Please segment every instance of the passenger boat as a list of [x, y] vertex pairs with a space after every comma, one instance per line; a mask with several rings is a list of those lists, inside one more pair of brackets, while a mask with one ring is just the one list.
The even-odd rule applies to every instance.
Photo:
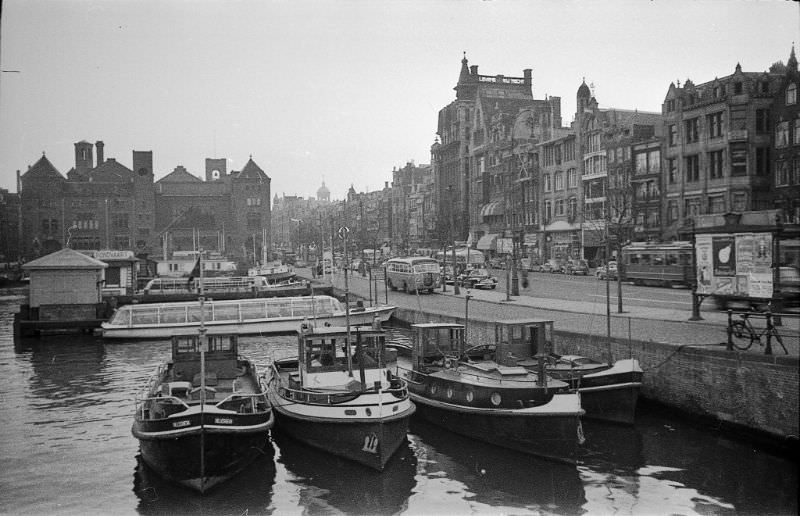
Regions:
[[257, 265], [248, 269], [248, 276], [260, 276], [265, 277], [268, 283], [277, 283], [293, 279], [296, 275], [296, 274], [290, 265], [272, 264], [265, 264], [263, 265]]
[[396, 354], [385, 346], [385, 332], [376, 326], [324, 327], [308, 325], [298, 331], [298, 356], [273, 361], [268, 387], [269, 399], [275, 410], [277, 427], [283, 432], [308, 445], [367, 466], [376, 470], [383, 470], [389, 460], [406, 438], [410, 417], [416, 408], [410, 400], [405, 380], [391, 374], [390, 363], [394, 363]]
[[236, 335], [203, 335], [202, 331], [188, 335], [177, 335], [172, 337], [172, 360], [161, 366], [149, 382], [143, 396], [136, 399], [132, 433], [139, 440], [142, 459], [162, 477], [203, 492], [237, 474], [269, 446], [268, 431], [275, 421], [265, 392], [266, 386], [258, 377], [255, 365], [238, 355]]
[[548, 320], [524, 319], [495, 322], [495, 343], [470, 349], [467, 353], [491, 357], [502, 357], [511, 364], [524, 367], [530, 371], [535, 371], [538, 366], [537, 355], [546, 354], [546, 373], [553, 378], [568, 383], [571, 389], [581, 393], [581, 403], [587, 418], [625, 424], [633, 424], [643, 373], [638, 361], [634, 358], [618, 360], [612, 364], [598, 362], [590, 358], [576, 355], [558, 355], [552, 352], [553, 322]]
[[414, 338], [410, 364], [404, 356], [398, 358], [398, 374], [408, 380], [408, 389], [420, 415], [430, 422], [456, 433], [503, 447], [562, 462], [575, 463], [579, 445], [583, 438], [580, 417], [583, 413], [579, 394], [570, 391], [566, 383], [548, 378], [541, 367], [536, 376], [520, 366], [508, 366], [476, 355], [471, 358], [465, 354], [465, 327], [459, 324], [439, 323], [412, 324]]
[[[103, 337], [128, 339], [141, 338], [168, 338], [174, 334], [190, 332], [199, 329], [201, 317], [209, 334], [235, 333], [241, 334], [294, 333], [305, 319], [320, 325], [343, 326], [347, 318], [345, 307], [339, 300], [328, 295], [237, 299], [205, 302], [202, 312], [199, 301], [180, 302], [156, 304], [127, 304], [116, 309], [109, 320], [101, 324]], [[372, 324], [374, 319], [384, 323], [390, 318], [395, 308], [391, 306], [362, 307], [351, 310], [349, 316], [352, 324]]]

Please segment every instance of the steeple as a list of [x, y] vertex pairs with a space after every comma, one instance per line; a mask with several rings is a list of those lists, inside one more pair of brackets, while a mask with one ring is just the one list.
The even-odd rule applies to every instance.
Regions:
[[464, 52], [461, 62], [461, 68], [458, 83], [455, 87], [456, 95], [456, 99], [468, 99], [473, 97], [475, 93], [475, 88], [474, 84], [477, 78], [477, 66], [472, 67], [475, 71], [473, 76], [468, 66], [468, 61], [466, 57], [466, 53]]
[[795, 49], [793, 44], [791, 49], [790, 56], [787, 63], [787, 70], [797, 72], [798, 70], [798, 63], [795, 54]]

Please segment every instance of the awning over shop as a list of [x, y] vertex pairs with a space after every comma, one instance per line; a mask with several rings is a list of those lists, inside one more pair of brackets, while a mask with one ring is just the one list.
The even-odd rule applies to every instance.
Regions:
[[495, 202], [491, 202], [486, 204], [481, 208], [480, 213], [482, 217], [495, 216], [504, 214], [504, 207], [502, 202], [499, 201]]
[[476, 247], [479, 250], [493, 250], [495, 246], [495, 242], [499, 234], [487, 234], [479, 238]]

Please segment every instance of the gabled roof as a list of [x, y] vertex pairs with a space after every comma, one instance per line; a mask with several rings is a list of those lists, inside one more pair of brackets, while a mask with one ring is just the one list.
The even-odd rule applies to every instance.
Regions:
[[182, 166], [178, 166], [170, 173], [156, 182], [157, 183], [202, 182], [201, 179], [191, 174]]
[[63, 248], [63, 249], [24, 264], [22, 268], [26, 270], [65, 269], [75, 270], [77, 269], [96, 270], [108, 267], [106, 263], [102, 262], [70, 248]]
[[251, 157], [242, 169], [235, 177], [238, 179], [255, 179], [259, 181], [259, 182], [270, 181], [270, 179], [262, 169], [253, 161]]
[[133, 171], [118, 162], [114, 159], [110, 158], [96, 167], [88, 173], [90, 180], [98, 182], [129, 182], [133, 177]]
[[22, 174], [21, 179], [26, 180], [55, 180], [64, 181], [65, 179], [46, 157], [43, 155], [40, 159], [23, 174]]

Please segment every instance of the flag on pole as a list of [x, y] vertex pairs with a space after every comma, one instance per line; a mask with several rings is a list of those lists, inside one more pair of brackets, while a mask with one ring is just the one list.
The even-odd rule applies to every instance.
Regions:
[[190, 273], [189, 278], [187, 284], [187, 290], [191, 290], [191, 285], [194, 278], [200, 275], [200, 254], [198, 253], [197, 260], [191, 272]]

